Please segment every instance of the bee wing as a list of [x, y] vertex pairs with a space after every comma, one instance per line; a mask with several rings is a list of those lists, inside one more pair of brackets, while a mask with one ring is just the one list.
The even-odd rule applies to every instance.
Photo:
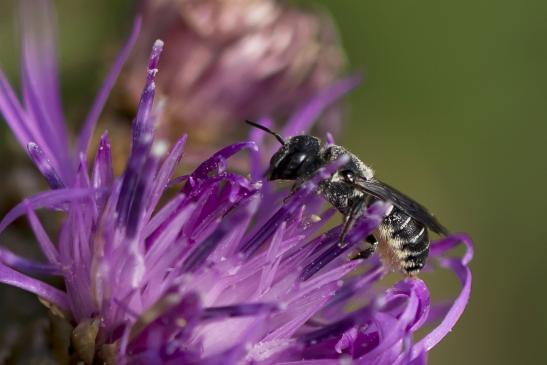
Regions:
[[413, 218], [425, 225], [434, 232], [444, 235], [448, 235], [448, 230], [438, 222], [438, 220], [424, 207], [420, 204], [388, 184], [382, 182], [375, 179], [366, 180], [361, 178], [356, 180], [353, 184], [355, 188], [371, 195], [381, 200], [389, 201], [395, 206], [400, 209]]

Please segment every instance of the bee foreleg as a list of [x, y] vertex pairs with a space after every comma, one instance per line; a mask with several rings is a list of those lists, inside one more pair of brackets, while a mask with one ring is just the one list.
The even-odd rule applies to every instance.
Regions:
[[338, 242], [338, 247], [343, 247], [347, 244], [344, 241], [345, 237], [353, 225], [355, 221], [360, 214], [363, 208], [366, 201], [365, 196], [359, 196], [353, 200], [353, 202], [350, 207], [348, 214], [344, 218], [344, 224], [341, 231]]

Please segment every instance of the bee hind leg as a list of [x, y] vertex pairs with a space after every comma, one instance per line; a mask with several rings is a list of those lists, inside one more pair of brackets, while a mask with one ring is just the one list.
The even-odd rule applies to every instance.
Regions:
[[373, 255], [377, 247], [378, 243], [376, 239], [373, 235], [369, 235], [366, 239], [366, 242], [370, 244], [371, 246], [356, 252], [350, 255], [349, 258], [351, 260], [363, 259], [367, 259]]

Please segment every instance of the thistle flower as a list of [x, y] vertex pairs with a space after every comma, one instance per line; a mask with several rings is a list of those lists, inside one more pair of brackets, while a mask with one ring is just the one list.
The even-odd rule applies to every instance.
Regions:
[[[273, 0], [180, 0], [156, 1], [142, 0], [139, 9], [143, 16], [143, 34], [137, 47], [141, 56], [131, 61], [122, 86], [129, 110], [133, 110], [140, 93], [140, 77], [149, 46], [158, 36], [169, 44], [162, 61], [162, 72], [158, 77], [158, 91], [168, 99], [165, 111], [169, 123], [162, 126], [165, 135], [178, 135], [180, 131], [190, 131], [190, 146], [194, 140], [218, 144], [228, 135], [240, 137], [239, 129], [233, 125], [246, 118], [257, 118], [265, 115], [286, 117], [288, 113], [317, 93], [336, 81], [344, 65], [345, 61], [335, 26], [330, 16], [325, 12], [290, 5], [283, 1]], [[336, 134], [340, 124], [339, 110], [331, 109], [326, 120], [329, 131]]]
[[[17, 218], [26, 214], [46, 262], [34, 262], [0, 248], [0, 281], [36, 294], [53, 313], [73, 324], [71, 340], [78, 361], [130, 364], [423, 364], [429, 351], [452, 329], [465, 307], [470, 294], [472, 245], [465, 235], [452, 236], [432, 244], [429, 270], [440, 267], [454, 271], [462, 285], [462, 291], [449, 306], [432, 306], [426, 284], [421, 279], [404, 279], [386, 289], [380, 280], [388, 273], [377, 259], [348, 261], [347, 254], [375, 229], [390, 208], [390, 203], [378, 202], [369, 207], [348, 234], [344, 249], [337, 245], [340, 226], [320, 233], [334, 212], [322, 209], [324, 201], [314, 192], [318, 182], [331, 174], [344, 160], [325, 167], [285, 201], [286, 192], [253, 178], [261, 175], [260, 131], [253, 131], [252, 141], [226, 146], [198, 166], [189, 176], [172, 177], [182, 156], [186, 137], [182, 136], [167, 153], [166, 143], [155, 137], [155, 123], [162, 109], [154, 104], [156, 75], [163, 41], [155, 41], [149, 61], [146, 81], [133, 124], [131, 153], [122, 176], [113, 176], [110, 143], [106, 132], [100, 139], [94, 162], [88, 162], [85, 154], [96, 118], [138, 31], [138, 23], [106, 80], [79, 137], [75, 155], [70, 152], [59, 101], [52, 41], [47, 31], [24, 33], [23, 90], [22, 105], [0, 72], [0, 109], [4, 118], [52, 189], [28, 198], [11, 210], [0, 223], [0, 233]], [[59, 210], [66, 215], [57, 240], [50, 239], [36, 214], [37, 209]], [[307, 129], [326, 105], [322, 99], [303, 107], [286, 129]], [[236, 174], [227, 167], [230, 157], [246, 149], [251, 155], [251, 178]], [[40, 1], [25, 8], [31, 24], [41, 24], [33, 16], [48, 13], [48, 2]], [[31, 276], [35, 273], [62, 277], [65, 285], [61, 290]], [[463, 241], [468, 251], [462, 258], [445, 256], [446, 252]], [[417, 329], [438, 324], [420, 340], [413, 339]]]

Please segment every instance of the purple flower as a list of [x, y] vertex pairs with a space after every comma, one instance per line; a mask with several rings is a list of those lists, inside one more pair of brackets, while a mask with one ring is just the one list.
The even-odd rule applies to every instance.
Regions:
[[[71, 341], [78, 359], [90, 364], [97, 358], [107, 363], [149, 364], [425, 364], [427, 353], [451, 330], [462, 313], [470, 296], [471, 276], [468, 264], [473, 254], [470, 240], [464, 235], [457, 235], [432, 243], [427, 271], [440, 267], [453, 271], [463, 285], [460, 294], [448, 305], [431, 305], [427, 286], [422, 280], [407, 278], [386, 289], [381, 279], [388, 273], [377, 258], [349, 261], [348, 254], [379, 225], [391, 205], [378, 202], [369, 207], [347, 236], [344, 249], [337, 246], [340, 225], [325, 232], [324, 227], [334, 213], [315, 192], [316, 184], [335, 170], [340, 162], [327, 166], [284, 202], [287, 192], [259, 179], [265, 168], [261, 158], [269, 152], [257, 150], [263, 136], [259, 130], [252, 131], [251, 141], [227, 146], [202, 163], [188, 176], [172, 177], [182, 157], [186, 137], [182, 136], [172, 148], [154, 137], [155, 122], [161, 115], [161, 105], [154, 105], [155, 78], [163, 42], [156, 40], [150, 57], [145, 85], [133, 124], [132, 149], [122, 176], [113, 176], [110, 143], [106, 133], [101, 137], [94, 162], [87, 162], [86, 153], [93, 128], [108, 93], [138, 33], [138, 22], [103, 86], [79, 136], [74, 152], [69, 146], [59, 98], [51, 26], [47, 23], [48, 1], [24, 2], [25, 20], [22, 104], [0, 72], [0, 109], [6, 121], [52, 189], [27, 198], [8, 213], [0, 223], [0, 232], [16, 219], [26, 214], [46, 262], [33, 262], [0, 247], [0, 281], [35, 293], [53, 314], [73, 324]], [[345, 80], [302, 107], [286, 125], [285, 135], [308, 129], [320, 113], [350, 80]], [[61, 211], [65, 217], [57, 239], [49, 237], [35, 213], [37, 209]], [[230, 157], [245, 150], [250, 153], [250, 178], [233, 172], [227, 167]], [[62, 290], [34, 278], [33, 274], [60, 276], [65, 282]], [[462, 258], [444, 255], [463, 241], [468, 251]], [[417, 330], [428, 325], [437, 325], [421, 339], [413, 338]]]

